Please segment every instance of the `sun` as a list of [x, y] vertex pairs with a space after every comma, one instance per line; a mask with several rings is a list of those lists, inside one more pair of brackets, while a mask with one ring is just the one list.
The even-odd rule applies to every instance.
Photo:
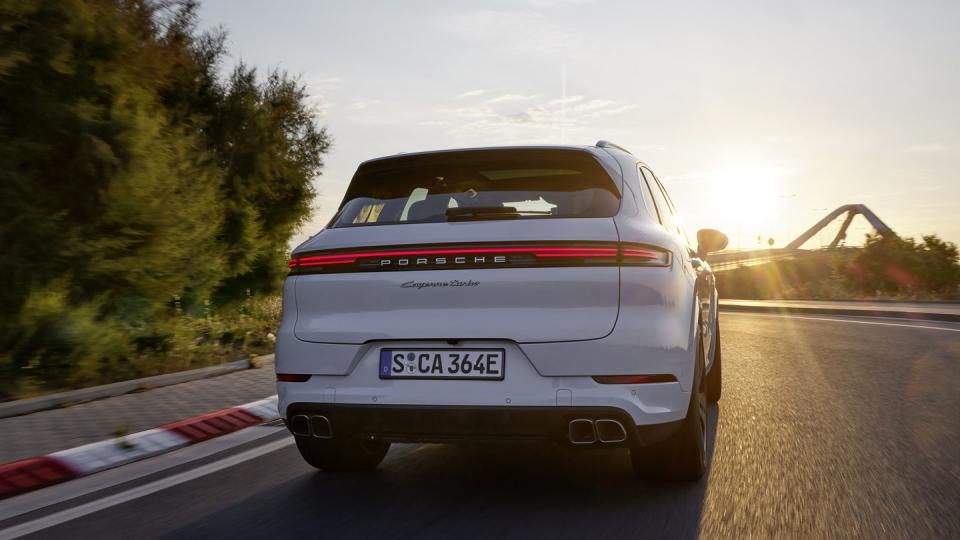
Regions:
[[714, 215], [721, 217], [721, 222], [729, 229], [732, 247], [753, 247], [755, 237], [773, 237], [783, 223], [783, 206], [784, 202], [783, 179], [789, 173], [786, 169], [768, 164], [758, 162], [724, 165], [711, 170], [706, 174], [709, 182]]

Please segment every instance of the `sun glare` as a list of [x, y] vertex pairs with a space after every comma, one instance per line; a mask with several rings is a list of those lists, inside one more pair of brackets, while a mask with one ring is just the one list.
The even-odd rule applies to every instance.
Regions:
[[783, 224], [784, 197], [790, 196], [783, 193], [783, 179], [789, 172], [782, 168], [760, 163], [745, 163], [725, 166], [716, 168], [707, 173], [715, 214], [722, 217], [722, 223], [729, 231], [731, 239], [731, 247], [754, 247], [756, 237], [761, 237], [764, 241], [770, 237], [774, 237]]

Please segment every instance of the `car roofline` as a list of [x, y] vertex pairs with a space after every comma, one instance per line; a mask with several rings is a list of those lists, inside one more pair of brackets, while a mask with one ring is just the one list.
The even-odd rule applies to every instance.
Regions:
[[563, 150], [587, 153], [596, 156], [602, 156], [606, 154], [604, 147], [585, 145], [568, 145], [552, 144], [550, 145], [515, 145], [472, 147], [453, 148], [408, 152], [402, 152], [395, 154], [373, 158], [361, 162], [357, 168], [369, 164], [401, 158], [465, 152], [500, 151], [521, 150]]

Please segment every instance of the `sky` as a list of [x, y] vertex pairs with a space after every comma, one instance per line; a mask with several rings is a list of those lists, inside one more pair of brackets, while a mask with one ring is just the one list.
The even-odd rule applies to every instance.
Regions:
[[[667, 187], [691, 232], [708, 226], [728, 233], [733, 247], [752, 248], [771, 237], [781, 247], [836, 207], [849, 203], [864, 203], [901, 236], [933, 234], [960, 243], [960, 1], [745, 2], [538, 0], [466, 2], [290, 1], [202, 0], [201, 27], [226, 29], [231, 53], [225, 71], [240, 61], [264, 70], [278, 68], [299, 76], [334, 144], [319, 178], [313, 216], [294, 240], [295, 244], [320, 230], [336, 210], [356, 166], [366, 159], [395, 153], [446, 148], [524, 144], [592, 144], [601, 139], [613, 140], [650, 165]], [[859, 217], [847, 238], [854, 245], [870, 227]], [[812, 242], [828, 243], [832, 238], [825, 232]]]

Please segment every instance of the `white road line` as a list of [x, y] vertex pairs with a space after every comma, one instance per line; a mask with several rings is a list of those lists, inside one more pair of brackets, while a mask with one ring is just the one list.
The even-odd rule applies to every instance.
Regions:
[[119, 493], [70, 508], [30, 521], [22, 523], [0, 531], [0, 540], [14, 539], [59, 525], [70, 521], [120, 504], [140, 498], [259, 457], [293, 444], [295, 440], [291, 437], [275, 441], [208, 464], [142, 485]]
[[253, 426], [196, 445], [188, 446], [175, 451], [130, 464], [16, 496], [0, 501], [0, 531], [9, 524], [9, 520], [55, 505], [63, 504], [63, 509], [72, 504], [78, 504], [76, 500], [107, 489], [115, 489], [119, 486], [150, 476], [155, 479], [165, 475], [172, 475], [171, 468], [197, 466], [197, 461], [216, 455], [223, 455], [241, 445], [246, 444], [248, 449], [276, 439], [265, 439], [285, 430], [285, 428], [261, 426]]
[[780, 314], [766, 313], [756, 313], [733, 311], [721, 312], [725, 315], [731, 314], [770, 317], [803, 319], [836, 322], [860, 324], [901, 327], [936, 330], [954, 332], [960, 332], [960, 328], [950, 328], [910, 324], [855, 320], [816, 317], [801, 315]]

